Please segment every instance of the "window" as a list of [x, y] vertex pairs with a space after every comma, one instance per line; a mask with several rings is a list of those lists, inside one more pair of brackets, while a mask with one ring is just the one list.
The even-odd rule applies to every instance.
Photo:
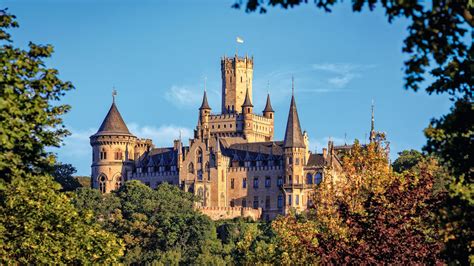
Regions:
[[204, 192], [202, 187], [201, 186], [198, 190], [197, 197], [198, 195], [198, 200], [202, 202], [204, 199]]
[[241, 84], [243, 81], [243, 79], [241, 75]]
[[116, 181], [115, 186], [115, 190], [118, 190], [121, 186], [121, 182], [119, 177], [119, 180]]
[[247, 207], [247, 203], [246, 199], [242, 199], [242, 207]]
[[283, 206], [283, 197], [282, 195], [278, 195], [277, 203], [277, 207], [280, 208], [284, 207]]
[[202, 181], [203, 179], [203, 174], [202, 170], [198, 170], [197, 173], [197, 177], [199, 181]]
[[270, 196], [266, 196], [265, 203], [265, 209], [270, 209]]
[[255, 176], [253, 184], [253, 188], [258, 188], [259, 186], [259, 179], [260, 178], [256, 177]]
[[287, 205], [291, 206], [292, 204], [292, 195], [288, 195], [288, 204]]
[[313, 182], [313, 178], [311, 174], [309, 172], [307, 175], [307, 182], [305, 183], [310, 184], [314, 183]]
[[122, 160], [122, 154], [121, 150], [116, 150], [114, 156], [115, 154], [115, 160]]
[[243, 178], [242, 183], [242, 188], [246, 188], [247, 186], [247, 178]]
[[230, 185], [231, 189], [234, 189], [234, 183], [235, 181], [233, 177], [231, 180], [231, 184]]
[[100, 152], [100, 159], [102, 160], [106, 160], [107, 158], [107, 151], [106, 153], [105, 149], [101, 149], [103, 150]]
[[277, 180], [277, 186], [279, 186], [283, 185], [283, 177], [279, 176]]
[[198, 163], [202, 163], [203, 161], [203, 157], [202, 150], [200, 149], [198, 149], [197, 154]]
[[295, 164], [298, 165], [299, 165], [300, 160], [298, 159], [300, 158], [296, 158], [295, 160]]
[[265, 179], [265, 187], [268, 188], [271, 186], [271, 180], [269, 176], [268, 175]]
[[299, 206], [299, 195], [295, 195], [295, 205], [298, 206]]
[[233, 198], [230, 202], [230, 207], [234, 207], [235, 205], [234, 200]]
[[322, 180], [322, 174], [318, 172], [315, 176], [315, 184], [320, 184]]
[[253, 207], [254, 208], [258, 208], [259, 198], [258, 196], [254, 196]]
[[99, 178], [99, 190], [101, 193], [105, 193], [106, 191], [106, 181], [107, 181], [105, 176], [103, 175], [102, 174]]
[[189, 162], [188, 169], [188, 173], [194, 173], [194, 166], [192, 162], [190, 164]]

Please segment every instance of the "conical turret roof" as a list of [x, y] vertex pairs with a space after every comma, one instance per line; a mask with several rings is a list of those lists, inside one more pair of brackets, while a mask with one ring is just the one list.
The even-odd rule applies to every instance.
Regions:
[[251, 102], [249, 94], [248, 89], [246, 91], [246, 95], [245, 100], [242, 106], [243, 107], [253, 107], [253, 106]]
[[294, 95], [292, 95], [287, 123], [285, 134], [284, 143], [284, 147], [287, 148], [291, 147], [298, 148], [305, 148], [304, 140], [299, 120], [298, 114], [294, 97]]
[[201, 110], [206, 109], [211, 110], [210, 106], [209, 106], [207, 98], [207, 94], [205, 90], [204, 93], [202, 103], [200, 108], [198, 109]]
[[263, 110], [264, 114], [266, 112], [274, 112], [274, 111], [271, 104], [270, 98], [270, 94], [267, 94], [267, 99], [265, 109]]
[[118, 134], [132, 135], [129, 131], [115, 103], [116, 102], [113, 102], [98, 131], [95, 135]]

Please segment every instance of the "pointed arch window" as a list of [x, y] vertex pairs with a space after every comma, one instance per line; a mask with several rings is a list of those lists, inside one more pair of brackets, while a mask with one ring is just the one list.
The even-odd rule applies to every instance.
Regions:
[[100, 152], [100, 160], [106, 160], [107, 158], [107, 153], [105, 149], [103, 147], [102, 150]]
[[308, 172], [307, 177], [307, 184], [313, 184], [313, 178], [310, 172], [309, 174]]
[[119, 149], [117, 149], [114, 154], [115, 161], [116, 160], [122, 160], [123, 156], [122, 155], [122, 151]]
[[107, 180], [105, 176], [103, 175], [101, 175], [98, 180], [99, 186], [99, 190], [101, 193], [105, 193], [106, 191], [106, 184]]
[[203, 161], [203, 154], [201, 149], [198, 149], [197, 154], [198, 163], [202, 163]]
[[119, 190], [121, 186], [121, 181], [119, 180], [117, 180], [115, 184], [115, 190]]
[[188, 169], [188, 173], [194, 173], [194, 166], [192, 162], [190, 164], [189, 162]]
[[315, 179], [314, 183], [315, 181], [315, 184], [320, 184], [322, 181], [323, 177], [321, 173], [319, 172], [317, 173], [316, 174], [314, 179]]

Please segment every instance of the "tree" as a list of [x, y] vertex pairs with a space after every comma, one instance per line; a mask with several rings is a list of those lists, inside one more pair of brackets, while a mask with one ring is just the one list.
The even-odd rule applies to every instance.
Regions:
[[423, 158], [423, 154], [421, 152], [411, 149], [413, 150], [405, 150], [401, 152], [398, 152], [399, 156], [392, 164], [393, 170], [399, 173], [401, 173], [406, 170], [410, 169], [420, 162]]
[[66, 164], [58, 163], [54, 165], [53, 175], [54, 179], [54, 180], [60, 184], [62, 188], [61, 191], [72, 191], [82, 186], [79, 182], [73, 175], [76, 171], [76, 169], [70, 164]]
[[62, 124], [61, 116], [69, 110], [69, 106], [56, 103], [65, 92], [73, 88], [72, 84], [59, 79], [57, 70], [45, 67], [44, 60], [52, 55], [53, 49], [50, 45], [43, 46], [30, 43], [28, 50], [13, 47], [11, 37], [7, 30], [18, 26], [14, 16], [1, 9], [0, 14], [0, 144], [0, 264], [73, 264], [96, 263], [114, 263], [122, 255], [123, 249], [121, 244], [114, 235], [103, 230], [91, 220], [91, 213], [80, 215], [71, 203], [68, 195], [59, 192], [60, 186], [54, 181], [52, 176], [55, 160], [54, 156], [46, 152], [46, 147], [60, 146], [61, 140], [67, 133]]
[[434, 264], [441, 261], [441, 250], [443, 246], [435, 220], [435, 213], [444, 199], [444, 194], [434, 190], [434, 184], [442, 172], [436, 160], [432, 159], [424, 159], [410, 169], [400, 174], [390, 171], [385, 153], [379, 148], [377, 143], [371, 143], [364, 148], [355, 142], [352, 152], [343, 158], [343, 175], [334, 178], [328, 173], [316, 192], [313, 201], [316, 207], [303, 216], [293, 214], [277, 219], [272, 226], [282, 240], [283, 250], [288, 251], [288, 257], [303, 263], [344, 264], [414, 263], [425, 264]]
[[77, 208], [84, 212], [93, 211], [96, 221], [109, 231], [117, 234], [124, 242], [126, 249], [122, 262], [127, 264], [134, 263], [153, 263], [174, 264], [183, 263], [187, 264], [198, 261], [207, 264], [222, 264], [223, 260], [221, 256], [221, 245], [218, 240], [214, 224], [208, 217], [194, 210], [193, 205], [195, 198], [191, 193], [184, 192], [175, 186], [167, 184], [159, 185], [155, 191], [136, 180], [126, 182], [119, 190], [109, 194], [102, 194], [96, 190], [87, 188], [77, 189], [75, 193], [74, 202]]
[[[402, 49], [408, 58], [405, 62], [405, 88], [417, 91], [426, 79], [427, 71], [433, 77], [433, 81], [424, 89], [430, 94], [434, 93], [438, 94], [445, 93], [449, 95], [454, 103], [451, 113], [439, 119], [433, 119], [425, 133], [428, 140], [425, 150], [439, 157], [440, 161], [447, 165], [452, 174], [452, 179], [447, 185], [451, 199], [445, 202], [445, 214], [468, 212], [474, 207], [472, 176], [472, 160], [474, 121], [474, 107], [472, 109], [474, 76], [473, 70], [474, 46], [466, 33], [471, 32], [474, 25], [474, 4], [468, 0], [444, 0], [432, 1], [430, 5], [416, 1], [354, 0], [352, 4], [353, 12], [361, 12], [367, 7], [371, 12], [378, 4], [384, 9], [389, 23], [398, 18], [404, 18], [409, 20], [408, 33]], [[461, 256], [448, 256], [447, 260], [456, 263], [460, 261], [474, 263], [472, 228], [468, 226], [470, 220], [457, 220], [467, 218], [462, 215], [454, 215], [451, 221], [448, 214], [443, 220], [445, 231], [449, 233], [448, 242], [454, 241], [458, 244], [448, 244], [446, 254], [457, 254]], [[262, 13], [267, 12], [267, 7], [281, 7], [285, 9], [294, 7], [309, 2], [306, 0], [247, 0], [245, 6], [245, 11], [252, 12], [258, 10]], [[314, 0], [315, 6], [327, 12], [331, 12], [331, 7], [342, 1], [332, 0]], [[243, 5], [243, 1], [239, 0], [232, 7], [239, 8]], [[467, 251], [461, 254], [456, 251], [461, 248]]]

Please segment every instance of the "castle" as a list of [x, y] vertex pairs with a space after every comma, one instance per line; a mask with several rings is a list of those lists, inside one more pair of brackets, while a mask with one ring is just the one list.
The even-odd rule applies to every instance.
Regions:
[[[114, 100], [97, 133], [89, 137], [92, 148], [92, 187], [106, 193], [118, 189], [126, 180], [138, 180], [153, 188], [164, 182], [175, 185], [198, 196], [197, 208], [214, 219], [231, 218], [239, 216], [249, 216], [255, 219], [273, 219], [280, 214], [284, 215], [292, 209], [302, 211], [312, 204], [310, 197], [312, 192], [323, 179], [328, 171], [332, 171], [331, 176], [336, 176], [341, 167], [341, 161], [338, 151], [349, 150], [351, 146], [334, 146], [331, 140], [321, 154], [311, 153], [308, 146], [308, 134], [301, 129], [294, 93], [292, 93], [285, 132], [283, 141], [274, 140], [274, 111], [268, 94], [265, 107], [261, 114], [254, 113], [252, 102], [252, 84], [254, 60], [248, 57], [221, 57], [222, 87], [222, 99], [220, 114], [212, 114], [205, 91], [199, 111], [199, 118], [192, 138], [187, 145], [177, 138], [171, 147], [155, 147], [150, 139], [141, 139], [130, 133], [118, 110]], [[371, 139], [374, 131], [372, 126]]]

